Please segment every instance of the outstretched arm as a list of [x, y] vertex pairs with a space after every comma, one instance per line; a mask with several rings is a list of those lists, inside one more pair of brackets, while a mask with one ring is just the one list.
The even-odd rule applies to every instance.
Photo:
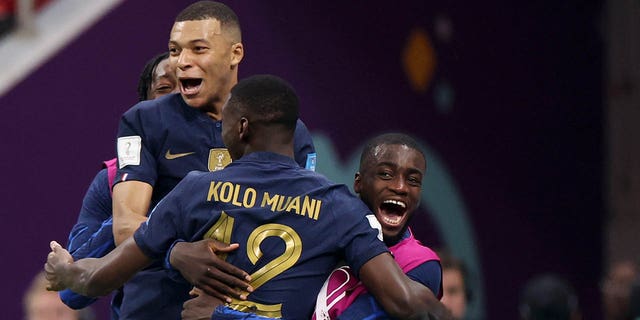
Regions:
[[425, 286], [408, 278], [400, 268], [390, 254], [384, 253], [371, 259], [360, 268], [359, 277], [368, 289], [389, 315], [395, 318], [408, 319], [429, 319], [429, 314], [437, 319], [453, 319], [453, 317], [443, 304], [439, 302], [432, 292]]
[[142, 252], [133, 239], [129, 238], [118, 247], [102, 258], [92, 258], [82, 259], [75, 262], [67, 250], [53, 240], [50, 245], [51, 249], [44, 267], [46, 274], [46, 278], [49, 282], [47, 290], [58, 291], [68, 288], [82, 295], [95, 297], [105, 295], [121, 286], [140, 270], [151, 263], [151, 259]]

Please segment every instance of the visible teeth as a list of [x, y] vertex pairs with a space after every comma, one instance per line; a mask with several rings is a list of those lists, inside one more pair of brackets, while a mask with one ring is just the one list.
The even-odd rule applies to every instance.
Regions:
[[382, 203], [388, 204], [392, 204], [400, 206], [403, 208], [406, 208], [406, 204], [403, 202], [395, 200], [386, 200]]
[[403, 217], [398, 216], [391, 218], [393, 217], [389, 217], [385, 216], [386, 217], [382, 217], [385, 223], [395, 225], [399, 224], [401, 222], [401, 218]]

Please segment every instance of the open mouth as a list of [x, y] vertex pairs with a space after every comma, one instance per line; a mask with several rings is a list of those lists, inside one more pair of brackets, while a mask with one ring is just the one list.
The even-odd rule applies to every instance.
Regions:
[[405, 215], [407, 206], [405, 202], [400, 201], [396, 200], [386, 200], [381, 203], [378, 211], [381, 221], [382, 225], [387, 225], [393, 227], [402, 225], [402, 222]]
[[193, 95], [198, 93], [199, 92], [202, 85], [202, 79], [190, 78], [182, 78], [184, 79], [180, 79], [181, 86], [181, 92], [185, 95]]

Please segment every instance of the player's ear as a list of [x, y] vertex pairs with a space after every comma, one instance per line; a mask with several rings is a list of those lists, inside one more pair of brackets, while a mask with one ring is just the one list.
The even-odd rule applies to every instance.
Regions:
[[243, 58], [244, 54], [243, 44], [241, 43], [235, 43], [232, 45], [231, 52], [231, 60], [230, 62], [232, 69], [238, 66], [239, 62], [240, 63]]
[[238, 122], [238, 133], [240, 140], [247, 140], [250, 134], [249, 127], [249, 120], [242, 116]]
[[360, 193], [361, 187], [361, 175], [359, 171], [355, 173], [354, 181], [354, 185], [353, 185], [355, 193]]

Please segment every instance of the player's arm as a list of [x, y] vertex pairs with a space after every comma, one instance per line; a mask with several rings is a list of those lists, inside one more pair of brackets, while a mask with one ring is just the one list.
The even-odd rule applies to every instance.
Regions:
[[216, 307], [223, 304], [223, 301], [208, 295], [198, 289], [193, 289], [190, 293], [192, 297], [191, 299], [186, 301], [183, 305], [183, 310], [181, 314], [182, 320], [209, 320], [214, 311]]
[[[81, 207], [76, 224], [72, 228], [69, 234], [68, 243], [68, 248], [69, 252], [73, 253], [80, 250], [81, 258], [84, 258], [88, 252], [92, 251], [91, 248], [83, 248], [95, 238], [97, 233], [102, 229], [102, 225], [105, 220], [111, 217], [112, 213], [112, 199], [110, 193], [107, 169], [101, 169], [96, 175], [86, 192], [83, 198]], [[108, 238], [113, 238], [110, 234]]]
[[449, 311], [437, 299], [431, 290], [419, 283], [409, 279], [398, 266], [395, 261], [389, 253], [384, 253], [374, 257], [365, 263], [359, 270], [359, 277], [368, 289], [391, 317], [405, 319], [429, 319], [429, 315], [433, 316], [437, 319], [453, 319]]
[[[113, 221], [111, 217], [101, 223], [100, 227], [83, 243], [78, 248], [72, 245], [69, 245], [67, 250], [70, 252], [75, 260], [86, 258], [98, 258], [103, 256], [115, 248], [112, 229]], [[74, 245], [78, 244], [76, 241]]]
[[140, 225], [143, 222], [147, 219], [147, 214], [150, 206], [153, 187], [149, 184], [144, 182], [131, 180], [117, 183], [113, 188], [113, 234], [116, 245], [120, 245], [125, 239], [130, 238]]
[[179, 242], [175, 243], [169, 253], [169, 262], [171, 267], [178, 270], [186, 280], [213, 297], [230, 302], [230, 294], [241, 299], [246, 298], [241, 290], [235, 288], [244, 288], [250, 293], [253, 289], [249, 284], [251, 277], [244, 271], [218, 257], [217, 254], [230, 252], [238, 248], [238, 244], [232, 244], [228, 245], [224, 243], [210, 239], [204, 239], [193, 243], [185, 242]]
[[113, 233], [116, 246], [133, 235], [143, 221], [145, 221], [151, 205], [152, 193], [157, 177], [157, 166], [154, 148], [158, 143], [153, 138], [153, 133], [157, 132], [157, 120], [158, 115], [145, 113], [144, 102], [141, 102], [124, 113], [119, 124], [116, 145], [118, 159], [117, 164], [118, 166], [112, 191], [113, 202]]
[[[92, 257], [98, 258], [102, 257], [115, 248], [111, 227], [112, 223], [112, 219], [107, 219], [101, 226], [99, 230], [94, 233], [83, 245], [71, 253], [74, 260]], [[96, 301], [96, 298], [86, 297], [67, 289], [60, 292], [60, 299], [68, 306], [73, 309], [80, 309], [88, 306]]]
[[138, 271], [150, 264], [152, 260], [143, 253], [133, 239], [129, 238], [118, 247], [102, 258], [92, 258], [82, 259], [74, 262], [71, 255], [55, 241], [51, 241], [51, 249], [44, 267], [46, 274], [46, 278], [49, 282], [47, 289], [57, 291], [68, 288], [82, 295], [95, 297], [105, 295], [121, 286]]
[[[67, 248], [75, 260], [90, 257], [101, 257], [105, 255], [115, 247], [113, 237], [111, 225], [112, 205], [108, 175], [108, 170], [105, 168], [98, 172], [88, 189], [83, 199], [81, 209], [76, 223], [69, 234], [68, 244]], [[78, 294], [70, 290], [64, 290], [60, 292], [60, 299], [68, 306], [73, 309], [81, 309], [95, 302], [97, 298], [86, 297]]]

